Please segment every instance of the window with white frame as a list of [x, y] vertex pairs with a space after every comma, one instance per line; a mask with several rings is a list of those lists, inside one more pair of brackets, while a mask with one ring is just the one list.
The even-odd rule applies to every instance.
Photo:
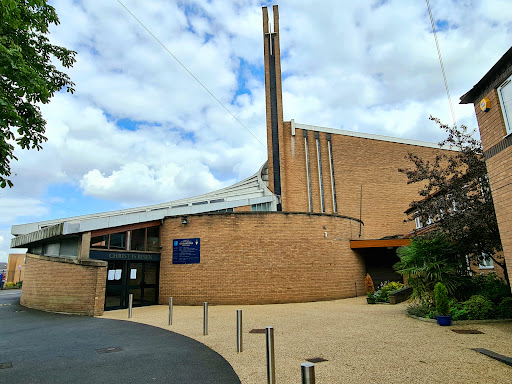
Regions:
[[494, 266], [493, 261], [491, 257], [484, 253], [483, 252], [481, 258], [480, 256], [478, 261], [479, 265], [479, 269], [494, 269]]
[[512, 134], [512, 74], [496, 89], [498, 93], [505, 124], [507, 134]]

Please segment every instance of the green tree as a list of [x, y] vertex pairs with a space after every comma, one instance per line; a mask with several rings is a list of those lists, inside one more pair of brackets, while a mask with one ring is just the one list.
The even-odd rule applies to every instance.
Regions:
[[437, 230], [445, 234], [456, 243], [459, 253], [468, 256], [473, 263], [477, 263], [483, 257], [489, 257], [506, 271], [505, 259], [501, 260], [495, 257], [495, 253], [502, 250], [501, 241], [492, 198], [482, 146], [480, 141], [473, 137], [473, 132], [469, 132], [467, 127], [463, 125], [459, 128], [441, 123], [439, 119], [430, 117], [439, 127], [447, 132], [448, 136], [445, 140], [439, 143], [440, 146], [451, 146], [455, 151], [451, 154], [444, 153], [439, 155], [432, 161], [427, 161], [409, 152], [408, 159], [414, 164], [414, 168], [398, 169], [408, 177], [408, 184], [415, 183], [420, 185], [420, 194], [423, 198], [410, 204], [410, 211], [414, 213], [412, 220], [417, 217], [424, 223], [434, 222]]
[[407, 279], [407, 283], [413, 290], [412, 298], [428, 303], [432, 303], [435, 284], [439, 282], [443, 283], [451, 294], [455, 293], [467, 274], [465, 256], [460, 254], [454, 243], [447, 238], [447, 236], [440, 232], [432, 232], [423, 237], [415, 237], [408, 246], [400, 247], [397, 252], [400, 261], [394, 265], [395, 270]]
[[435, 303], [437, 314], [441, 316], [445, 316], [449, 314], [450, 309], [449, 308], [449, 304], [447, 288], [441, 282], [437, 282], [434, 288]]
[[13, 186], [9, 178], [11, 174], [10, 161], [18, 159], [14, 154], [14, 144], [18, 145], [23, 149], [41, 149], [43, 142], [47, 140], [44, 135], [46, 122], [43, 118], [38, 103], [47, 104], [55, 93], [65, 87], [72, 93], [74, 84], [65, 73], [57, 69], [51, 59], [56, 59], [63, 67], [70, 68], [74, 64], [76, 52], [50, 43], [48, 37], [50, 24], [60, 24], [55, 9], [43, 0], [0, 0], [0, 158], [0, 187]]

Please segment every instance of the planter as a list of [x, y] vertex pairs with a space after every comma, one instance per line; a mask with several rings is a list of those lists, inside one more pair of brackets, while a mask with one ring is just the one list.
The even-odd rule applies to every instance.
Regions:
[[370, 304], [375, 304], [376, 302], [375, 298], [373, 298], [367, 297], [367, 303]]
[[436, 315], [437, 321], [437, 323], [441, 326], [450, 326], [451, 324], [451, 315], [444, 316]]

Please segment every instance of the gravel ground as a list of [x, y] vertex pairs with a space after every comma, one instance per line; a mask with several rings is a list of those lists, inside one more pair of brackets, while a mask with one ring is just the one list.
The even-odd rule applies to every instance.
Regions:
[[[339, 383], [512, 383], [512, 367], [506, 365], [472, 350], [472, 348], [485, 348], [507, 356], [512, 356], [512, 323], [471, 324], [441, 327], [436, 324], [415, 320], [405, 315], [406, 303], [395, 305], [367, 305], [364, 297], [324, 302], [239, 306], [209, 306], [209, 335], [202, 336], [202, 306], [174, 306], [173, 326], [168, 326], [168, 306], [134, 307], [132, 320], [171, 330], [198, 340], [219, 353], [230, 363], [244, 384], [266, 383], [266, 357], [265, 334], [249, 334], [250, 329], [273, 326], [275, 335], [276, 384], [301, 383], [300, 364], [309, 358], [321, 357], [329, 361], [315, 364], [316, 383]], [[243, 309], [243, 353], [236, 353], [236, 309]], [[127, 320], [127, 310], [105, 312], [104, 318]], [[485, 334], [457, 334], [451, 329], [477, 329]]]

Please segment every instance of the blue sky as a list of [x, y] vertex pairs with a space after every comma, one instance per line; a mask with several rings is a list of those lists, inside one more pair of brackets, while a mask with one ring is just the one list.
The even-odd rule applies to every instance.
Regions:
[[[204, 193], [227, 186], [256, 172], [266, 158], [266, 149], [256, 140], [199, 85], [154, 38], [149, 35], [117, 1], [53, 0], [61, 24], [50, 29], [52, 42], [77, 50], [77, 63], [68, 73], [76, 84], [76, 94], [60, 92], [42, 110], [47, 122], [47, 141], [42, 151], [15, 151], [20, 160], [12, 163], [14, 188], [0, 190], [0, 261], [8, 259], [11, 225], [164, 202]], [[408, 1], [324, 2], [279, 1], [280, 13], [284, 117], [301, 123], [436, 142], [444, 137], [428, 119], [430, 113], [450, 123], [451, 117], [425, 2]], [[248, 0], [237, 2], [220, 0], [162, 1], [145, 2], [124, 0], [125, 5], [262, 143], [266, 143], [261, 2]], [[473, 107], [458, 105], [458, 98], [472, 87], [508, 49], [512, 40], [511, 4], [506, 0], [472, 1], [451, 1], [431, 0], [431, 4], [458, 123], [476, 126]]]

